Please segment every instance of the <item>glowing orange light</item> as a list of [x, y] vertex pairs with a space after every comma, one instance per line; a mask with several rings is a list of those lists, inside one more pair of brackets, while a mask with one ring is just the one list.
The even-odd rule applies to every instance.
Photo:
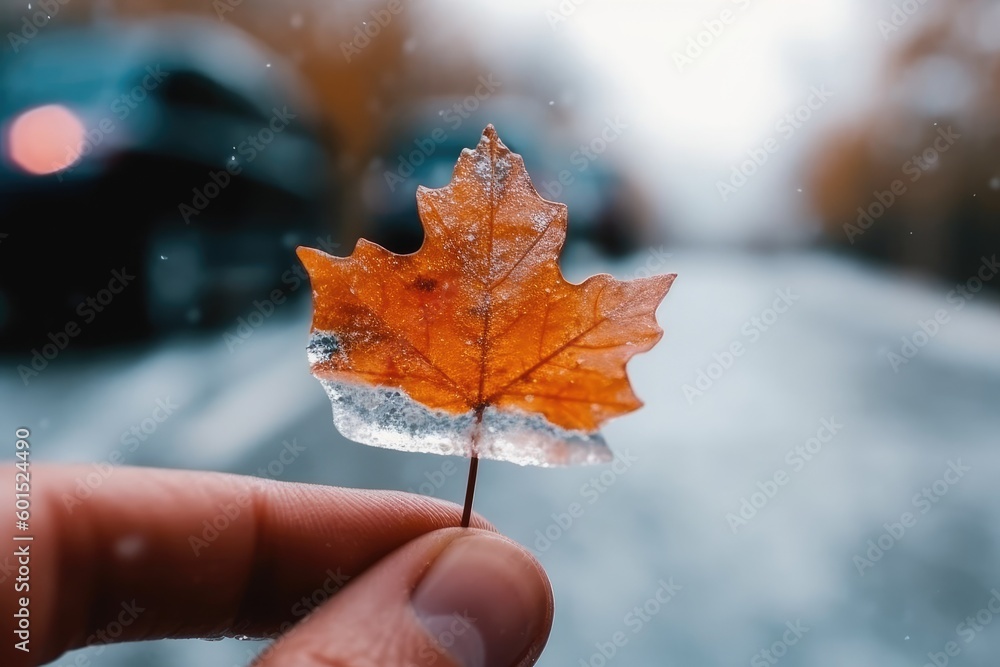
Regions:
[[11, 125], [8, 134], [9, 156], [12, 162], [29, 173], [40, 175], [53, 173], [69, 167], [80, 158], [85, 138], [85, 127], [73, 112], [61, 105], [46, 105], [29, 109], [17, 117]]

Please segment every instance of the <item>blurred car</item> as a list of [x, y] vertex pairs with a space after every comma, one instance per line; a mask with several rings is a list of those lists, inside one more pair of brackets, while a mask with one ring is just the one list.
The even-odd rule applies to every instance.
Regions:
[[[256, 298], [281, 285], [281, 276], [294, 262], [293, 245], [303, 242], [315, 245], [331, 232], [323, 226], [330, 203], [330, 138], [323, 135], [310, 100], [294, 73], [237, 30], [199, 20], [104, 24], [40, 32], [18, 55], [0, 55], [0, 132], [4, 154], [0, 166], [0, 217], [7, 257], [0, 264], [0, 345], [23, 348], [81, 318], [86, 326], [80, 341], [116, 342], [171, 330], [230, 322]], [[87, 300], [107, 288], [114, 271], [126, 273], [128, 287], [91, 317]], [[50, 164], [37, 162], [48, 153]]]

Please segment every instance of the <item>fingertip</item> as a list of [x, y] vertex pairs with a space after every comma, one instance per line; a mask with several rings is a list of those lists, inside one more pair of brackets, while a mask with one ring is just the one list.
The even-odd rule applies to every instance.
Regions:
[[479, 530], [467, 529], [455, 537], [439, 555], [420, 581], [412, 594], [411, 601], [417, 617], [438, 645], [446, 647], [449, 654], [465, 667], [504, 667], [533, 664], [541, 652], [551, 627], [553, 612], [551, 585], [539, 562], [524, 547], [501, 535]]
[[371, 662], [390, 667], [432, 664], [444, 667], [522, 667], [535, 664], [546, 642], [552, 624], [552, 595], [548, 579], [537, 560], [520, 545], [487, 529], [445, 528], [424, 535], [397, 550], [351, 582], [339, 593], [280, 639], [263, 658], [259, 667], [297, 664], [306, 667]]

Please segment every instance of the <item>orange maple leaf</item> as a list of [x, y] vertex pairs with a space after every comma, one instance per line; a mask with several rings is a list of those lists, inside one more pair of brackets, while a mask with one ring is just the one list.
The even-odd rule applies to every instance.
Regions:
[[417, 200], [426, 238], [418, 252], [400, 256], [362, 238], [349, 258], [338, 258], [304, 246], [296, 250], [310, 275], [315, 300], [309, 355], [312, 373], [322, 382], [332, 400], [335, 424], [347, 438], [366, 444], [403, 450], [469, 456], [545, 466], [608, 461], [612, 455], [597, 430], [604, 421], [641, 407], [626, 374], [626, 362], [635, 354], [650, 349], [662, 336], [654, 312], [675, 279], [674, 273], [624, 282], [602, 273], [574, 286], [563, 278], [557, 262], [567, 230], [567, 206], [542, 199], [533, 187], [520, 156], [509, 151], [489, 125], [475, 150], [463, 149], [449, 185], [438, 189], [417, 188]]

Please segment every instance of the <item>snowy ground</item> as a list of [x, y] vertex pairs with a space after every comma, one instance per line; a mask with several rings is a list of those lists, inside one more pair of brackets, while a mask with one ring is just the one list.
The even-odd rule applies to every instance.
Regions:
[[[950, 285], [922, 283], [815, 253], [767, 256], [675, 252], [666, 268], [681, 274], [658, 314], [666, 333], [663, 344], [630, 365], [634, 386], [647, 407], [608, 426], [608, 443], [635, 462], [618, 474], [599, 468], [548, 470], [485, 462], [475, 507], [507, 534], [534, 549], [551, 577], [556, 593], [557, 619], [542, 666], [602, 665], [597, 646], [622, 631], [627, 641], [611, 662], [620, 665], [766, 665], [765, 648], [783, 665], [917, 667], [953, 640], [961, 651], [953, 665], [988, 665], [1000, 654], [1000, 619], [986, 609], [994, 590], [1000, 591], [1000, 441], [1000, 309], [981, 293], [959, 310]], [[158, 399], [169, 398], [181, 407], [126, 459], [129, 464], [207, 469], [272, 476], [284, 440], [297, 439], [306, 451], [276, 474], [282, 480], [415, 490], [442, 468], [443, 458], [378, 450], [347, 442], [333, 429], [327, 397], [307, 371], [305, 356], [308, 304], [289, 305], [231, 353], [220, 334], [97, 358], [86, 364], [60, 358], [25, 390], [10, 359], [1, 359], [2, 432], [12, 432], [13, 420], [32, 425], [39, 460], [105, 461], [126, 430], [151, 415]], [[93, 665], [243, 665], [259, 647], [257, 643], [176, 641], [113, 647]], [[949, 319], [910, 362], [894, 371], [887, 357], [942, 308]], [[465, 464], [433, 494], [452, 500], [462, 498]], [[625, 277], [655, 257], [648, 253], [608, 269]], [[819, 434], [828, 440], [808, 460], [793, 452]], [[701, 395], [685, 394], [683, 385], [696, 386], [699, 370], [716, 377]], [[743, 347], [726, 370], [710, 365], [736, 342]], [[584, 511], [564, 530], [553, 516], [566, 513], [573, 502]], [[743, 524], [736, 522], [743, 498], [760, 506]], [[868, 566], [869, 539], [891, 548]], [[668, 603], [654, 602], [662, 581], [676, 589]], [[979, 614], [976, 626], [959, 625]], [[774, 496], [753, 495], [762, 486]]]

